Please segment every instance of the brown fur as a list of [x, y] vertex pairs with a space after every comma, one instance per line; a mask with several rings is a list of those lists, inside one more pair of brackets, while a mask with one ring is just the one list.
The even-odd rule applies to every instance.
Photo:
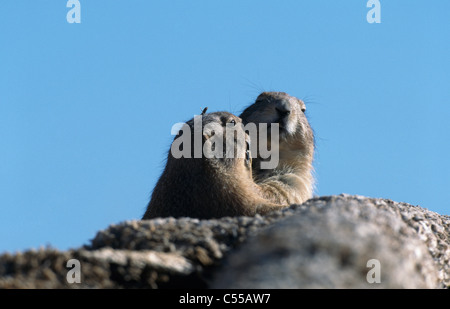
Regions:
[[263, 196], [278, 204], [287, 205], [304, 202], [308, 199], [312, 197], [314, 184], [313, 169], [312, 163], [314, 154], [314, 134], [304, 113], [306, 109], [304, 102], [283, 92], [264, 92], [256, 99], [255, 103], [246, 108], [240, 116], [243, 120], [244, 124], [251, 123], [259, 124], [260, 123], [279, 123], [280, 127], [279, 156], [279, 165], [274, 169], [267, 170], [261, 169], [260, 165], [262, 160], [259, 156], [253, 160], [253, 173], [256, 183], [262, 188]]
[[[155, 187], [143, 219], [149, 219], [157, 217], [182, 217], [211, 218], [230, 216], [263, 214], [278, 209], [278, 205], [272, 203], [262, 197], [259, 186], [254, 183], [252, 177], [251, 158], [246, 157], [244, 152], [248, 150], [248, 146], [241, 143], [249, 143], [249, 136], [243, 132], [242, 119], [226, 112], [218, 112], [204, 115], [202, 119], [203, 145], [213, 134], [204, 129], [206, 124], [213, 123], [219, 124], [222, 129], [233, 120], [241, 133], [245, 135], [245, 141], [234, 138], [235, 153], [241, 152], [234, 158], [217, 158], [207, 158], [203, 155], [199, 158], [174, 158], [170, 150], [169, 152], [166, 167]], [[191, 135], [192, 147], [194, 143], [194, 123], [193, 119], [186, 123], [191, 129]], [[180, 136], [181, 132], [175, 138]]]

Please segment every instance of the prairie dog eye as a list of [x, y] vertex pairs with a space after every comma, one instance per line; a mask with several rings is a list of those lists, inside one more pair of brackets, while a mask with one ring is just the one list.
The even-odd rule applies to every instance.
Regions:
[[232, 119], [228, 122], [234, 125], [236, 124], [236, 121], [233, 119]]
[[302, 107], [301, 109], [304, 114], [306, 110], [306, 107]]

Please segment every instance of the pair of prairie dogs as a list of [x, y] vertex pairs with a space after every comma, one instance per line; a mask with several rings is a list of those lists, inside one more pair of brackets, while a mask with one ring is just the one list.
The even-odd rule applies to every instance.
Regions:
[[[312, 164], [314, 153], [314, 134], [305, 115], [306, 108], [304, 102], [283, 92], [262, 92], [251, 106], [246, 108], [239, 117], [227, 112], [218, 112], [202, 115], [202, 129], [209, 125], [219, 125], [224, 129], [228, 124], [255, 123], [259, 129], [259, 123], [279, 124], [279, 163], [274, 169], [261, 169], [262, 159], [259, 155], [252, 160], [249, 156], [249, 136], [245, 132], [245, 141], [235, 139], [234, 143], [235, 151], [248, 152], [229, 159], [225, 155], [221, 158], [200, 156], [200, 158], [175, 158], [170, 150], [166, 166], [154, 189], [143, 219], [149, 219], [159, 217], [192, 217], [205, 219], [229, 216], [264, 214], [294, 204], [300, 204], [312, 197], [314, 181]], [[194, 134], [194, 118], [186, 123], [190, 128], [193, 140]], [[202, 130], [203, 143], [211, 137], [206, 130]], [[174, 140], [180, 137], [180, 132]]]

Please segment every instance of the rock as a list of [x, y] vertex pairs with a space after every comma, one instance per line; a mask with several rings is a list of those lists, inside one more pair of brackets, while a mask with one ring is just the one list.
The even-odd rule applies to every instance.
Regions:
[[[225, 218], [210, 220], [162, 218], [142, 221], [126, 221], [99, 232], [91, 243], [80, 248], [63, 252], [52, 249], [31, 250], [13, 255], [7, 254], [0, 255], [0, 288], [175, 288], [240, 287], [389, 287], [409, 288], [414, 287], [450, 287], [450, 218], [419, 207], [387, 200], [345, 195], [313, 198], [302, 205], [297, 205], [263, 216]], [[366, 278], [368, 270], [367, 263], [368, 259], [378, 259], [381, 264], [381, 283], [368, 285]], [[69, 270], [66, 266], [69, 259], [79, 259], [81, 267], [81, 283], [68, 283], [66, 277]]]
[[[301, 211], [290, 218], [277, 223], [247, 240], [246, 245], [233, 253], [222, 266], [222, 270], [216, 274], [216, 279], [212, 284], [212, 288], [262, 288], [388, 288], [438, 288], [438, 270], [425, 244], [418, 238], [416, 233], [400, 218], [389, 211], [379, 209], [371, 203], [343, 203], [339, 200], [326, 204], [315, 211]], [[380, 283], [368, 283], [367, 276], [373, 265], [367, 263], [375, 259], [380, 266]]]
[[[155, 288], [169, 280], [169, 278], [188, 277], [193, 271], [194, 267], [190, 261], [176, 254], [151, 251], [139, 251], [113, 250], [109, 248], [104, 248], [96, 251], [79, 250], [63, 252], [50, 249], [35, 251], [28, 251], [23, 254], [11, 255], [5, 255], [0, 258], [0, 288], [109, 288], [130, 287], [137, 288], [148, 287]], [[81, 284], [69, 283], [66, 278], [70, 268], [66, 268], [67, 262], [72, 259], [80, 260], [81, 270]]]

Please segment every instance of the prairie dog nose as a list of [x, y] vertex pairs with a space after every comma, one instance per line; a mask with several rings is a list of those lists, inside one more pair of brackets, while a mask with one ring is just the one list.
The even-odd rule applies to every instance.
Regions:
[[279, 102], [275, 108], [278, 113], [279, 113], [280, 117], [284, 117], [290, 114], [291, 113], [291, 109], [288, 101], [282, 100], [284, 101]]

